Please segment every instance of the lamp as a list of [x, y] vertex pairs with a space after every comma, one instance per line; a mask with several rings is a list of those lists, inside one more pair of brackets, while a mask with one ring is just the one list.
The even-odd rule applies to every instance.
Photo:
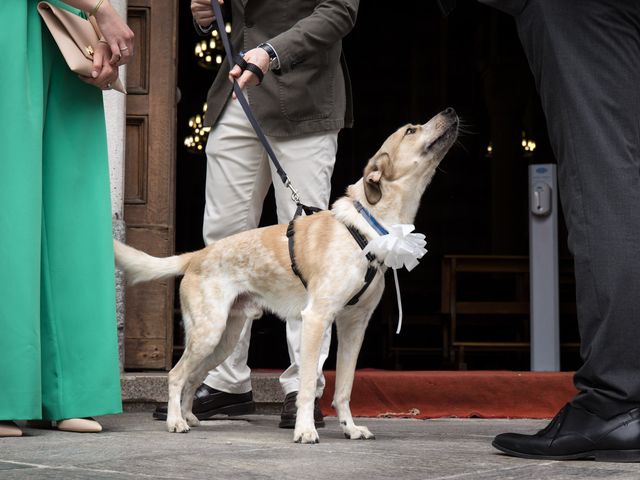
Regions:
[[207, 103], [205, 102], [203, 106], [202, 114], [197, 114], [196, 116], [189, 118], [188, 125], [191, 132], [184, 140], [184, 145], [189, 152], [196, 154], [203, 153], [211, 127], [206, 127], [202, 125], [203, 117], [207, 110]]
[[[222, 65], [224, 49], [220, 39], [219, 32], [214, 29], [211, 33], [211, 37], [197, 42], [194, 51], [198, 64], [202, 67], [211, 70], [217, 70]], [[225, 29], [227, 33], [231, 33], [231, 24], [227, 22], [225, 25]]]

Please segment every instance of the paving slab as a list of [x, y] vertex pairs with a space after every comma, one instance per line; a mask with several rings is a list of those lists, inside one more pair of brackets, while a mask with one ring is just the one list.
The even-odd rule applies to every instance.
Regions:
[[152, 420], [149, 412], [129, 412], [124, 414], [100, 417], [105, 430], [99, 434], [78, 434], [47, 430], [25, 429], [25, 437], [0, 439], [0, 479], [177, 479], [269, 479], [286, 480], [355, 479], [430, 480], [548, 479], [559, 480], [593, 479], [640, 480], [640, 465], [582, 461], [562, 462], [515, 459], [499, 453], [489, 445], [495, 435], [506, 431], [533, 432], [543, 427], [547, 422], [538, 420], [437, 419], [431, 420], [360, 418], [356, 423], [368, 426], [377, 440], [353, 441], [345, 439], [335, 417], [326, 417], [327, 426], [319, 431], [322, 443], [315, 445], [301, 445], [292, 443], [292, 431], [277, 428], [279, 417], [274, 415], [255, 415], [231, 419], [224, 417], [205, 422], [187, 434], [169, 434], [162, 422]]

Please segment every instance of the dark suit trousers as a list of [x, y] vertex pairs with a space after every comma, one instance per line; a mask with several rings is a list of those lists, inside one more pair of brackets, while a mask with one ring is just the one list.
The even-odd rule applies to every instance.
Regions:
[[575, 375], [575, 384], [580, 392], [572, 403], [602, 416], [607, 417], [640, 405], [640, 0], [529, 0], [516, 18], [519, 34], [537, 85], [547, 119], [550, 140], [558, 162], [559, 191], [569, 232], [569, 246], [575, 258], [578, 314], [583, 365]]

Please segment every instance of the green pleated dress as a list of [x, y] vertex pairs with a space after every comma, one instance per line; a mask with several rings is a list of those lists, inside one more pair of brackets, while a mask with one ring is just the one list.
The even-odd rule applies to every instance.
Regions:
[[0, 0], [0, 47], [4, 54], [0, 73], [0, 420], [39, 419], [59, 420], [121, 412], [120, 378], [118, 361], [109, 179], [104, 113], [101, 90], [84, 83], [69, 71], [51, 36], [41, 23], [36, 0]]

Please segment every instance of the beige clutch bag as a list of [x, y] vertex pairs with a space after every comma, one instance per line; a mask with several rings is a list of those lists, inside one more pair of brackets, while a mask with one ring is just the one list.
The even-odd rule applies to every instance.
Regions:
[[[99, 37], [90, 21], [63, 9], [57, 7], [47, 2], [43, 1], [38, 3], [38, 11], [59, 48], [71, 71], [83, 76], [90, 77], [93, 65], [93, 58], [94, 48], [98, 45]], [[126, 94], [126, 90], [120, 79], [111, 85], [113, 89]]]

